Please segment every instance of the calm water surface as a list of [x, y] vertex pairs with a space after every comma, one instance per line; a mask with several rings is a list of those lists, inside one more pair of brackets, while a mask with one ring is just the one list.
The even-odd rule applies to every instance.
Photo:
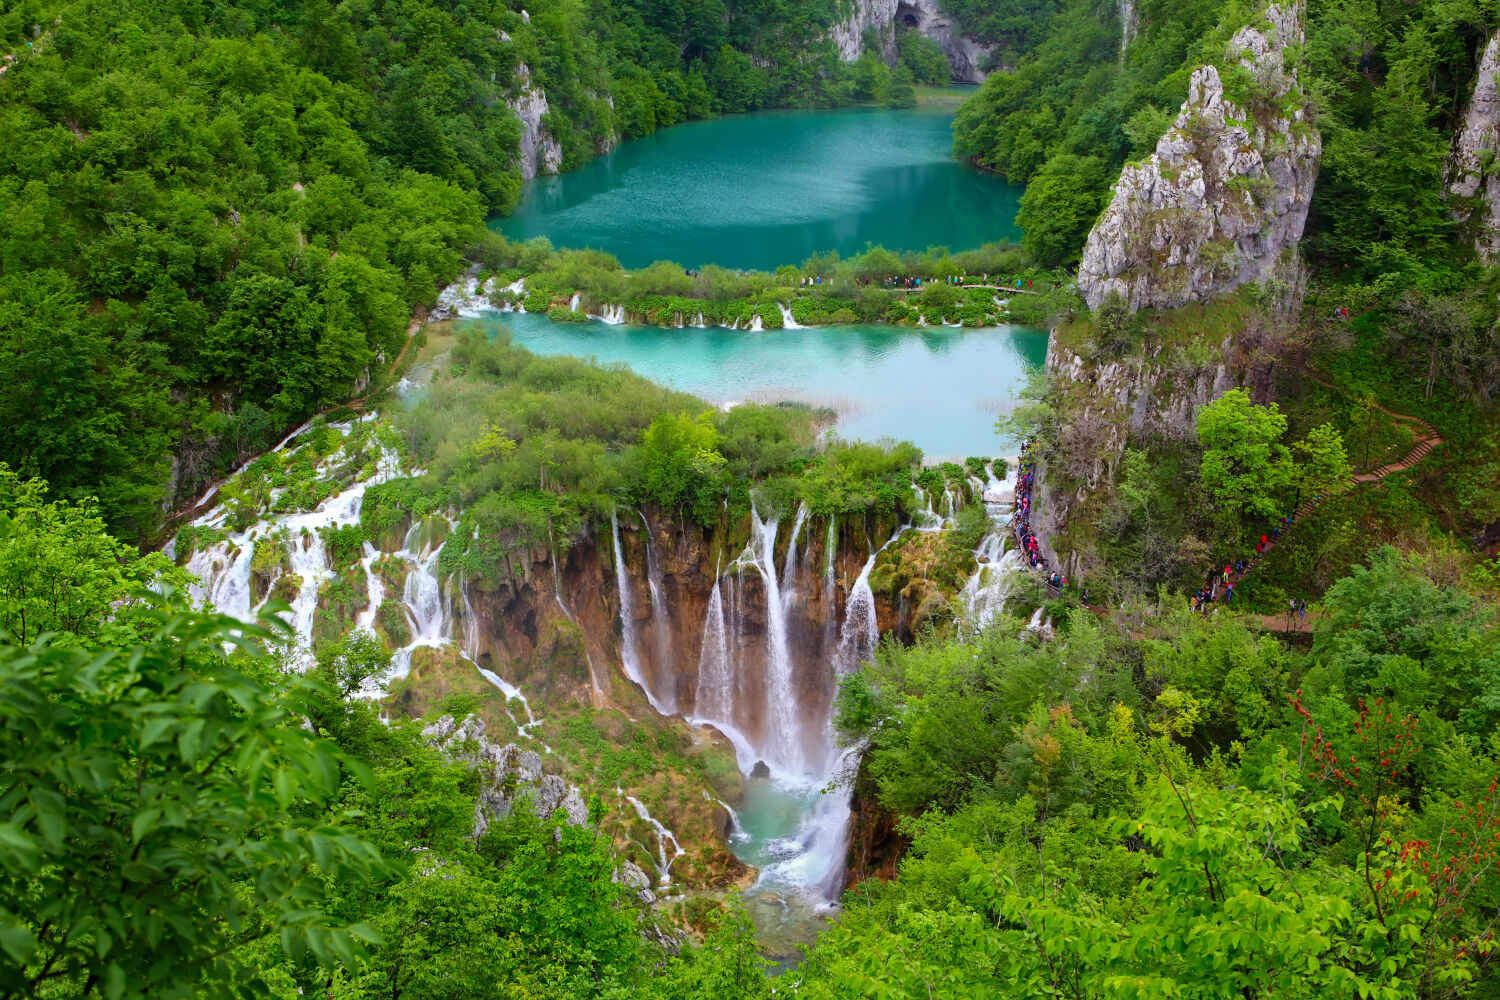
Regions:
[[719, 404], [746, 400], [771, 401], [786, 399], [833, 407], [839, 414], [837, 432], [845, 438], [909, 440], [920, 447], [929, 461], [1008, 454], [1016, 443], [994, 433], [995, 417], [1009, 410], [1027, 372], [1045, 363], [1046, 332], [1022, 327], [904, 329], [887, 326], [847, 325], [758, 332], [560, 323], [539, 313], [494, 314], [477, 322], [510, 329], [514, 342], [537, 354], [591, 356], [604, 363], [622, 363], [640, 375]]
[[952, 157], [951, 107], [899, 111], [868, 109], [740, 115], [680, 125], [625, 144], [577, 171], [529, 183], [517, 212], [492, 224], [511, 239], [545, 235], [557, 246], [598, 248], [614, 254], [629, 269], [668, 259], [694, 268], [712, 262], [731, 268], [769, 270], [830, 249], [846, 256], [863, 250], [868, 241], [902, 251], [941, 245], [958, 250], [1020, 235], [1014, 223], [1021, 188], [972, 169]]

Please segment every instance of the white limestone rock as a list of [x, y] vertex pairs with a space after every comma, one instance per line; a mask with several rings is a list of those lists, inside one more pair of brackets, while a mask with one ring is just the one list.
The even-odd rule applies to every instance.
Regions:
[[1227, 96], [1219, 68], [1211, 64], [1195, 68], [1180, 115], [1145, 162], [1125, 166], [1109, 204], [1088, 237], [1079, 269], [1079, 288], [1090, 308], [1097, 308], [1112, 291], [1121, 294], [1132, 309], [1169, 308], [1214, 297], [1247, 283], [1266, 279], [1285, 251], [1296, 246], [1302, 236], [1321, 152], [1321, 139], [1311, 123], [1293, 70], [1285, 68], [1285, 50], [1303, 45], [1305, 11], [1301, 0], [1271, 4], [1262, 20], [1240, 29], [1226, 46], [1225, 64], [1239, 80], [1241, 106]]
[[935, 41], [948, 58], [953, 79], [960, 82], [981, 83], [989, 73], [984, 67], [995, 49], [964, 35], [934, 0], [853, 0], [848, 18], [833, 27], [830, 34], [843, 61], [852, 61], [861, 57], [866, 31], [874, 27], [880, 40], [880, 55], [892, 64], [897, 58], [897, 33], [901, 30], [915, 30]]
[[529, 66], [523, 63], [517, 68], [518, 96], [507, 102], [521, 124], [520, 147], [520, 166], [523, 180], [529, 180], [540, 174], [554, 174], [559, 171], [562, 161], [561, 146], [545, 127], [542, 120], [549, 110], [546, 94], [532, 82]]
[[476, 807], [472, 837], [479, 839], [494, 819], [507, 815], [519, 795], [528, 795], [538, 816], [548, 817], [561, 808], [568, 826], [585, 826], [588, 820], [588, 809], [579, 789], [555, 775], [544, 775], [541, 756], [534, 751], [522, 749], [514, 744], [497, 745], [486, 740], [484, 720], [472, 715], [459, 722], [447, 714], [424, 728], [423, 735], [450, 757], [468, 761], [486, 777]]
[[1489, 39], [1480, 62], [1472, 96], [1466, 110], [1463, 126], [1456, 134], [1448, 168], [1446, 194], [1453, 202], [1455, 215], [1462, 221], [1474, 219], [1478, 224], [1475, 235], [1476, 249], [1482, 258], [1490, 261], [1500, 255], [1500, 177], [1493, 170], [1485, 177], [1485, 166], [1500, 153], [1500, 32]]
[[881, 37], [883, 54], [889, 59], [894, 51], [894, 27], [896, 12], [901, 0], [854, 0], [848, 18], [834, 26], [830, 34], [838, 50], [840, 59], [847, 62], [857, 60], [862, 53], [864, 36], [867, 30], [874, 27]]

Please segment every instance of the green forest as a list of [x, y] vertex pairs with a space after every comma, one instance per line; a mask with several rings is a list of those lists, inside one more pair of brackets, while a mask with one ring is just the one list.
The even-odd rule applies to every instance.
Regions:
[[[521, 126], [508, 102], [541, 88], [565, 170], [678, 122], [762, 108], [913, 105], [917, 86], [947, 83], [947, 55], [927, 36], [897, 27], [843, 63], [829, 31], [852, 14], [850, 0], [413, 0], [0, 2], [0, 567], [0, 997], [507, 1000], [970, 998], [1495, 998], [1500, 982], [1500, 272], [1474, 250], [1482, 219], [1443, 198], [1450, 152], [1500, 7], [1485, 0], [1307, 0], [1307, 43], [1289, 55], [1323, 147], [1296, 274], [1172, 310], [1086, 309], [1071, 277], [1123, 165], [1146, 158], [1174, 120], [1193, 72], [1261, 9], [1191, 0], [1143, 0], [1128, 8], [1098, 0], [938, 0], [995, 70], [956, 112], [954, 154], [1024, 187], [1018, 246], [822, 255], [763, 274], [660, 263], [631, 272], [605, 253], [504, 240], [484, 228], [522, 195]], [[702, 547], [714, 574], [748, 544], [753, 519], [814, 517], [857, 556], [872, 603], [903, 614], [867, 663], [838, 677], [830, 736], [860, 763], [820, 795], [852, 792], [846, 887], [815, 942], [772, 959], [757, 938], [745, 870], [704, 818], [667, 900], [631, 884], [625, 864], [647, 859], [623, 795], [647, 780], [685, 788], [704, 817], [741, 777], [724, 742], [703, 748], [684, 719], [660, 718], [612, 662], [614, 705], [589, 704], [590, 649], [624, 650], [619, 513], [647, 511]], [[1054, 360], [999, 411], [998, 439], [1027, 441], [1019, 468], [985, 456], [932, 464], [909, 442], [840, 440], [824, 406], [748, 401], [720, 407], [593, 360], [540, 356], [463, 324], [424, 323], [442, 288], [467, 273], [500, 286], [525, 277], [524, 309], [577, 322], [577, 308], [621, 303], [646, 325], [675, 326], [683, 315], [798, 322], [1049, 326]], [[366, 595], [410, 583], [393, 550], [430, 555], [443, 606], [477, 622], [468, 594], [532, 612], [502, 626], [536, 644], [525, 701], [498, 692], [447, 641], [412, 652], [415, 621]], [[1009, 473], [1034, 530], [1056, 564], [1018, 572], [1001, 614], [973, 625], [960, 592], [982, 573], [988, 476]], [[546, 776], [580, 785], [588, 820], [538, 811], [473, 743], [439, 744], [428, 729], [439, 717], [509, 719], [499, 738], [546, 750]], [[236, 619], [195, 596], [194, 557], [247, 558], [253, 613]], [[1110, 406], [1124, 378], [1151, 387], [1159, 407], [1188, 414], [1175, 433]], [[948, 283], [972, 275], [1037, 283], [1006, 315], [990, 293]], [[329, 572], [300, 611], [294, 557], [326, 550]], [[259, 533], [354, 496], [349, 524]], [[951, 518], [895, 537], [946, 494]], [[616, 623], [591, 644], [574, 612]]]

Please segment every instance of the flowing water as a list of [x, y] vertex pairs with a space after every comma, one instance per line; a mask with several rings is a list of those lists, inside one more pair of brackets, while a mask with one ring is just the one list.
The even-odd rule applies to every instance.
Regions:
[[1014, 221], [1022, 188], [967, 166], [952, 156], [951, 109], [796, 111], [729, 116], [677, 126], [625, 144], [576, 171], [529, 182], [515, 214], [491, 224], [509, 238], [548, 237], [556, 246], [608, 250], [630, 269], [666, 259], [690, 268], [715, 263], [729, 268], [770, 270], [832, 249], [847, 257], [874, 243], [895, 250], [920, 250], [939, 245], [961, 250], [1020, 235]]
[[619, 324], [553, 322], [541, 313], [491, 313], [475, 321], [508, 329], [515, 343], [537, 354], [591, 356], [604, 363], [623, 363], [638, 374], [722, 406], [742, 401], [794, 400], [835, 409], [839, 436], [861, 440], [907, 440], [921, 447], [928, 462], [1009, 453], [1019, 442], [995, 435], [995, 418], [1010, 411], [1027, 374], [1046, 363], [1047, 332], [1015, 325], [980, 329], [930, 328], [919, 331], [874, 325], [825, 326], [754, 333], [718, 328], [667, 329]]

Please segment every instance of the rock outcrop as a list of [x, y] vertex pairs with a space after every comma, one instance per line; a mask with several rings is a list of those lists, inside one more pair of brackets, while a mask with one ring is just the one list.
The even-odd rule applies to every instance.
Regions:
[[1491, 170], [1486, 177], [1486, 168], [1500, 152], [1500, 32], [1490, 38], [1483, 54], [1462, 128], [1456, 134], [1448, 171], [1446, 191], [1460, 220], [1472, 220], [1476, 223], [1475, 242], [1478, 253], [1487, 261], [1500, 255], [1500, 175]]
[[557, 776], [544, 773], [540, 754], [522, 749], [513, 743], [498, 745], [485, 739], [485, 722], [472, 714], [460, 722], [445, 714], [423, 730], [423, 735], [450, 756], [467, 760], [486, 776], [476, 806], [472, 836], [477, 840], [485, 832], [492, 821], [508, 815], [518, 799], [525, 795], [538, 816], [547, 817], [561, 809], [569, 826], [582, 826], [588, 823], [588, 809], [578, 789]]
[[1173, 307], [1206, 300], [1250, 282], [1263, 281], [1301, 238], [1321, 154], [1321, 139], [1308, 118], [1308, 106], [1285, 59], [1287, 50], [1303, 45], [1305, 11], [1301, 0], [1270, 5], [1262, 19], [1238, 30], [1226, 47], [1224, 69], [1208, 64], [1194, 70], [1180, 115], [1145, 162], [1125, 166], [1109, 204], [1088, 238], [1079, 270], [1079, 288], [1090, 307], [1097, 308], [1112, 292], [1122, 295], [1132, 309]]
[[556, 174], [562, 162], [562, 151], [560, 145], [543, 124], [543, 118], [549, 111], [549, 105], [544, 91], [533, 84], [529, 67], [523, 63], [517, 68], [518, 95], [507, 103], [518, 117], [521, 127], [519, 159], [523, 180], [529, 180], [540, 174]]
[[934, 0], [854, 0], [849, 17], [834, 26], [830, 33], [843, 61], [853, 61], [861, 56], [867, 31], [874, 29], [879, 39], [880, 55], [893, 64], [897, 56], [897, 33], [901, 30], [914, 30], [934, 40], [948, 58], [953, 79], [958, 82], [981, 83], [988, 74], [987, 64], [994, 48], [964, 35], [962, 31]]
[[843, 61], [854, 61], [863, 53], [865, 33], [873, 27], [881, 39], [882, 53], [889, 59], [894, 51], [894, 29], [896, 12], [901, 0], [855, 0], [849, 17], [832, 28], [831, 36]]

